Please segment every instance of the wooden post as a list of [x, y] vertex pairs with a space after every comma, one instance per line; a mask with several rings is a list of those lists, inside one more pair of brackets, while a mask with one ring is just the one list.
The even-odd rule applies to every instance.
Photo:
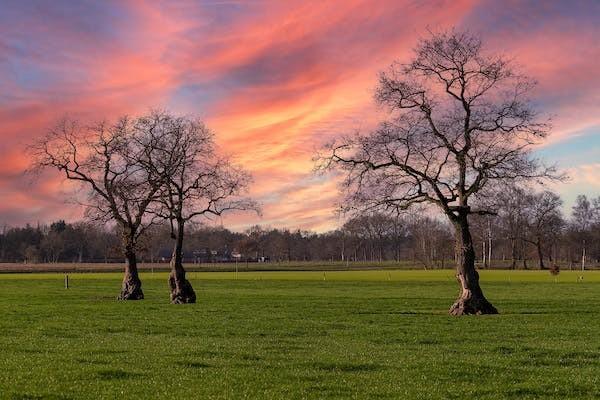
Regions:
[[68, 274], [65, 274], [64, 281], [64, 285], [65, 289], [68, 289], [69, 287], [69, 279]]

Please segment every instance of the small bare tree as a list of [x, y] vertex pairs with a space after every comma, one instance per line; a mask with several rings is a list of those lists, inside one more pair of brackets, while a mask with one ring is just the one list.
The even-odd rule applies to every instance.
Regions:
[[523, 239], [527, 218], [527, 195], [524, 189], [513, 184], [509, 185], [504, 185], [496, 190], [494, 194], [487, 202], [491, 202], [493, 205], [485, 206], [496, 210], [502, 235], [508, 239], [510, 243], [511, 269], [517, 269], [517, 259], [523, 259], [523, 265], [526, 265], [526, 258]]
[[469, 33], [450, 31], [432, 35], [418, 43], [413, 61], [407, 64], [394, 63], [390, 70], [381, 74], [375, 100], [390, 112], [389, 118], [370, 134], [356, 134], [341, 139], [327, 146], [327, 153], [318, 157], [320, 168], [342, 170], [346, 177], [343, 186], [346, 196], [344, 204], [351, 210], [379, 209], [394, 212], [418, 204], [428, 203], [436, 206], [449, 218], [455, 229], [457, 260], [457, 278], [461, 289], [459, 297], [450, 309], [452, 315], [497, 313], [496, 309], [485, 297], [479, 285], [479, 275], [475, 268], [475, 252], [469, 226], [469, 215], [494, 213], [493, 209], [475, 209], [470, 206], [470, 200], [485, 193], [489, 187], [507, 182], [552, 177], [554, 169], [544, 167], [529, 154], [531, 146], [546, 135], [549, 126], [538, 119], [526, 96], [534, 85], [531, 80], [516, 73], [506, 58], [485, 53], [481, 41]]
[[552, 237], [558, 234], [564, 226], [564, 222], [560, 208], [562, 205], [562, 201], [559, 195], [553, 192], [547, 190], [539, 193], [534, 193], [526, 195], [526, 215], [525, 234], [523, 240], [535, 246], [538, 257], [539, 269], [546, 269], [544, 262], [544, 247], [548, 245]]
[[593, 236], [593, 232], [594, 222], [600, 220], [600, 206], [599, 208], [600, 199], [592, 199], [592, 202], [588, 199], [586, 195], [578, 195], [572, 208], [571, 221], [572, 228], [577, 240], [581, 243], [581, 269], [584, 270], [587, 257], [587, 251], [586, 238], [587, 240], [587, 244], [594, 243], [589, 241]]
[[151, 147], [140, 146], [141, 138], [148, 133], [141, 130], [134, 119], [123, 117], [114, 123], [100, 122], [90, 126], [83, 125], [77, 121], [65, 119], [30, 147], [33, 156], [32, 171], [39, 173], [42, 169], [53, 168], [61, 172], [66, 179], [80, 183], [87, 190], [86, 217], [104, 222], [115, 221], [121, 233], [123, 250], [126, 261], [124, 278], [119, 300], [138, 300], [144, 297], [138, 273], [136, 252], [138, 239], [152, 222], [147, 216], [146, 211], [159, 192], [165, 171], [155, 171], [144, 168], [138, 161], [142, 157], [152, 157]]
[[250, 175], [232, 164], [228, 159], [217, 156], [212, 132], [200, 121], [192, 118], [176, 116], [163, 111], [156, 111], [138, 122], [144, 126], [143, 130], [151, 132], [155, 140], [153, 146], [166, 156], [159, 158], [145, 158], [143, 164], [157, 174], [167, 171], [153, 211], [156, 215], [169, 221], [171, 226], [171, 235], [175, 242], [171, 262], [171, 271], [169, 278], [171, 303], [195, 303], [196, 295], [186, 275], [183, 265], [183, 250], [185, 227], [188, 222], [201, 217], [220, 216], [226, 212], [234, 210], [258, 210], [257, 204], [250, 199], [241, 196], [247, 189], [251, 180]]

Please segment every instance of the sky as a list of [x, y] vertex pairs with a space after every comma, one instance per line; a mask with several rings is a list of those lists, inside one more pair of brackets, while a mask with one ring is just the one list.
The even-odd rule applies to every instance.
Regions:
[[136, 1], [49, 1], [3, 0], [0, 9], [0, 224], [46, 223], [58, 219], [73, 221], [82, 218], [82, 210], [69, 203], [70, 188], [56, 173], [34, 183], [23, 172], [29, 162], [23, 146], [41, 135], [64, 115], [91, 120], [138, 114], [155, 107], [201, 117], [215, 133], [221, 149], [254, 175], [250, 194], [263, 204], [263, 215], [242, 214], [211, 222], [239, 231], [252, 224], [324, 231], [337, 227], [341, 221], [334, 211], [339, 192], [334, 179], [314, 174], [312, 158], [317, 147], [335, 136], [369, 128], [380, 116], [372, 98], [378, 74], [395, 61], [409, 61], [416, 41], [430, 30], [458, 29], [480, 34], [487, 49], [512, 57], [522, 71], [540, 82], [531, 99], [542, 113], [552, 118], [554, 130], [535, 153], [548, 162], [555, 162], [572, 177], [569, 182], [550, 186], [564, 197], [566, 213], [577, 195], [600, 196], [600, 1], [480, 1], [470, 0], [424, 1], [377, 0], [265, 1], [258, 0]]

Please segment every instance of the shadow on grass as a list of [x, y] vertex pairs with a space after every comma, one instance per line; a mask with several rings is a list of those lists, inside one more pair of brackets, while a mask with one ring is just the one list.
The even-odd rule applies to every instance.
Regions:
[[600, 366], [600, 352], [592, 350], [586, 351], [569, 351], [553, 349], [549, 349], [526, 347], [518, 347], [498, 346], [493, 349], [493, 351], [505, 356], [515, 357], [515, 364], [526, 367], [567, 367]]
[[307, 388], [309, 393], [318, 394], [318, 398], [328, 398], [332, 397], [341, 398], [350, 398], [352, 394], [352, 390], [342, 385], [324, 384], [319, 385], [312, 385]]
[[362, 315], [447, 315], [447, 311], [442, 312], [441, 310], [436, 312], [432, 311], [359, 311], [353, 314]]
[[57, 351], [51, 349], [45, 348], [34, 349], [24, 348], [19, 348], [12, 350], [16, 353], [34, 354], [51, 353], [56, 353]]
[[420, 345], [437, 345], [442, 343], [439, 340], [427, 338], [426, 339], [422, 339], [418, 340], [415, 341], [415, 344]]
[[590, 310], [583, 310], [553, 309], [555, 310], [541, 311], [531, 310], [515, 311], [511, 311], [500, 313], [506, 315], [571, 315], [569, 316], [578, 315], [587, 315], [598, 314], [598, 311]]
[[121, 354], [125, 354], [131, 352], [128, 350], [121, 350], [103, 349], [99, 349], [97, 350], [92, 350], [91, 353], [94, 354], [112, 355]]
[[178, 365], [185, 368], [196, 369], [212, 368], [212, 365], [207, 363], [202, 362], [190, 361], [181, 361], [176, 363]]
[[101, 380], [117, 380], [130, 379], [138, 377], [143, 374], [116, 369], [108, 369], [106, 370], [102, 370], [97, 372], [97, 374]]
[[311, 366], [316, 369], [323, 371], [332, 372], [357, 373], [364, 372], [371, 372], [381, 370], [385, 367], [376, 364], [354, 363], [336, 363], [314, 362]]
[[[574, 398], [597, 398], [599, 393], [593, 390], [589, 390], [579, 387], [572, 386], [568, 387], [554, 387], [545, 386], [541, 387], [514, 387], [506, 389], [502, 394], [503, 398], [510, 399], [538, 399], [547, 398], [551, 399]], [[473, 394], [484, 397], [485, 396], [497, 396], [501, 394], [495, 390], [478, 390]]]
[[81, 364], [98, 365], [107, 365], [111, 363], [109, 361], [101, 360], [95, 360], [80, 358], [76, 358], [75, 361]]
[[61, 395], [51, 394], [42, 394], [42, 395], [23, 393], [14, 393], [8, 398], [11, 400], [71, 400], [72, 398]]
[[241, 354], [240, 356], [239, 354], [239, 359], [246, 361], [258, 361], [262, 360], [262, 357], [252, 354]]
[[61, 329], [56, 329], [48, 328], [42, 331], [42, 335], [47, 338], [70, 339], [77, 339], [81, 337], [81, 335], [79, 335], [75, 332], [71, 330]]
[[522, 353], [523, 357], [519, 362], [520, 365], [527, 366], [564, 367], [600, 366], [600, 353], [595, 351], [583, 352], [585, 351], [566, 351], [539, 349], [524, 349]]

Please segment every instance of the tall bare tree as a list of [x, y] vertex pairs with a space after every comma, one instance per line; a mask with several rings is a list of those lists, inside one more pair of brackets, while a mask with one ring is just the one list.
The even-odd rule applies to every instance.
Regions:
[[372, 132], [347, 136], [327, 146], [327, 152], [319, 157], [321, 167], [342, 170], [347, 178], [343, 183], [346, 208], [355, 210], [378, 209], [395, 212], [417, 204], [428, 203], [436, 205], [454, 225], [457, 257], [457, 279], [460, 285], [460, 295], [450, 309], [450, 314], [492, 314], [498, 311], [485, 297], [479, 283], [479, 275], [475, 268], [475, 252], [469, 226], [469, 215], [494, 213], [492, 209], [476, 209], [471, 207], [470, 200], [485, 193], [489, 187], [507, 182], [551, 177], [555, 170], [543, 166], [529, 154], [531, 146], [547, 134], [548, 125], [540, 120], [526, 97], [535, 84], [531, 80], [517, 73], [505, 57], [486, 53], [479, 38], [468, 33], [450, 31], [432, 34], [418, 43], [413, 60], [409, 64], [394, 63], [388, 71], [381, 74], [375, 96], [378, 103], [388, 110], [390, 117]]
[[194, 303], [197, 299], [191, 283], [187, 280], [183, 262], [183, 247], [186, 223], [201, 217], [220, 216], [226, 212], [234, 210], [258, 210], [257, 204], [250, 199], [242, 196], [247, 189], [251, 180], [250, 175], [234, 165], [226, 158], [217, 156], [213, 133], [200, 121], [193, 118], [177, 116], [163, 111], [155, 111], [137, 123], [143, 126], [143, 131], [152, 132], [152, 144], [145, 144], [146, 149], [153, 146], [165, 157], [150, 157], [142, 158], [144, 166], [156, 174], [166, 172], [163, 179], [165, 183], [161, 188], [154, 213], [170, 222], [172, 237], [175, 241], [171, 262], [171, 271], [169, 277], [171, 303]]
[[143, 167], [138, 161], [142, 157], [153, 158], [152, 147], [140, 145], [148, 132], [143, 131], [135, 119], [123, 117], [113, 123], [101, 122], [88, 126], [82, 124], [77, 121], [65, 119], [47, 134], [31, 146], [33, 158], [32, 171], [39, 172], [43, 169], [53, 168], [61, 172], [66, 179], [77, 182], [87, 190], [86, 215], [91, 219], [116, 222], [121, 233], [123, 250], [126, 262], [123, 282], [119, 300], [138, 300], [144, 297], [138, 273], [136, 252], [138, 239], [152, 222], [147, 216], [146, 210], [156, 197], [166, 171], [155, 171]]

